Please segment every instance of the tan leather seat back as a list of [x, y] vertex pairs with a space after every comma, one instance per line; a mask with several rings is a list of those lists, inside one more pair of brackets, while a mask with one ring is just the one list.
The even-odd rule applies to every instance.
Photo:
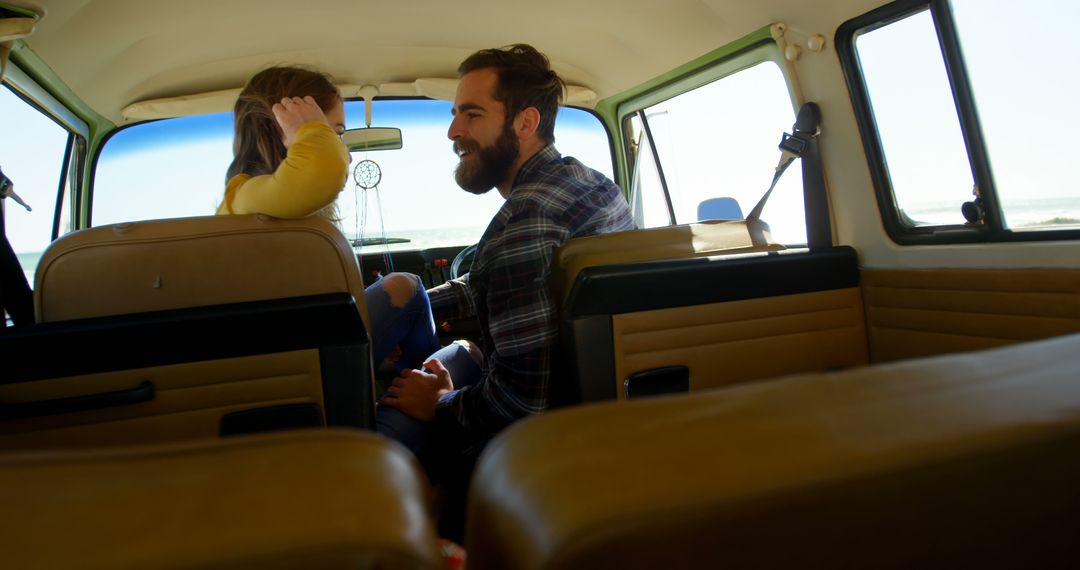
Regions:
[[[630, 397], [632, 383], [653, 385], [662, 391], [696, 390], [757, 380], [781, 374], [842, 368], [867, 364], [866, 336], [855, 251], [837, 252], [831, 248], [797, 253], [773, 241], [768, 225], [760, 220], [713, 221], [572, 239], [558, 252], [554, 275], [562, 317], [560, 372], [566, 380], [553, 387], [553, 406], [559, 406], [606, 399]], [[708, 373], [720, 366], [725, 372], [721, 375]]]
[[[17, 357], [31, 360], [55, 352], [65, 356], [71, 366], [24, 366], [23, 373], [0, 380], [1, 449], [135, 444], [318, 425], [373, 428], [374, 403], [366, 305], [357, 260], [348, 241], [330, 222], [320, 218], [289, 220], [253, 215], [161, 220], [103, 226], [72, 233], [48, 247], [36, 273], [35, 306], [40, 323]], [[86, 329], [97, 333], [87, 338], [79, 337]]]
[[774, 242], [767, 224], [761, 220], [733, 220], [729, 221], [706, 221], [674, 226], [605, 234], [568, 240], [557, 254], [553, 281], [559, 301], [565, 301], [579, 272], [586, 267], [646, 261], [666, 260], [727, 254], [736, 254], [784, 250], [784, 246]]
[[428, 514], [427, 482], [415, 461], [404, 448], [374, 434], [345, 430], [288, 432], [210, 441], [43, 453], [8, 453], [0, 458], [0, 530], [5, 568], [362, 568], [436, 570], [443, 567], [436, 536]]
[[365, 324], [369, 325], [363, 292], [364, 288], [353, 249], [341, 233], [327, 220], [316, 217], [284, 220], [262, 215], [241, 215], [186, 218], [115, 224], [78, 231], [58, 239], [44, 253], [35, 276], [35, 309], [38, 321], [43, 322], [339, 292], [352, 293]]
[[624, 568], [787, 568], [1068, 567], [1075, 564], [1080, 502], [1080, 388], [1080, 334], [978, 353], [967, 353], [830, 373], [809, 374], [698, 394], [575, 407], [523, 421], [498, 436], [485, 451], [472, 481], [466, 538], [470, 569], [479, 570]]

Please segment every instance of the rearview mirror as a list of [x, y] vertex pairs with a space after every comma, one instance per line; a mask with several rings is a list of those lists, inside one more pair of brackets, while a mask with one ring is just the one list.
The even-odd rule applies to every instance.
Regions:
[[350, 152], [399, 149], [403, 146], [401, 131], [397, 128], [378, 128], [362, 128], [345, 130], [342, 136], [342, 140]]

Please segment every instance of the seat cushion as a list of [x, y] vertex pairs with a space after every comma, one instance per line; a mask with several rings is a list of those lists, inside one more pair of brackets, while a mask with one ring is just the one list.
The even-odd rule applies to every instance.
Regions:
[[930, 358], [833, 373], [810, 374], [684, 396], [581, 406], [523, 421], [496, 438], [482, 458], [471, 489], [467, 551], [471, 569], [555, 568], [886, 567], [1065, 567], [1076, 561], [1080, 486], [1080, 334], [989, 351]]
[[403, 447], [373, 434], [354, 431], [310, 431], [230, 438], [206, 442], [60, 452], [0, 455], [0, 504], [4, 504], [0, 525], [6, 567], [14, 568], [410, 568], [441, 568], [436, 536], [428, 518], [427, 486], [417, 464]]

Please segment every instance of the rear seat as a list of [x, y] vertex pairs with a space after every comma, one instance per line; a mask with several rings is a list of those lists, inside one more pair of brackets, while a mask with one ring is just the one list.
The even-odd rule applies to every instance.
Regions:
[[833, 370], [869, 363], [857, 255], [850, 247], [828, 248], [816, 252], [790, 251], [772, 242], [767, 226], [759, 220], [701, 223], [571, 240], [559, 253], [555, 276], [561, 302], [561, 379], [551, 387], [554, 406], [715, 387], [797, 372]]
[[1069, 567], [1077, 560], [1076, 536], [1080, 533], [1080, 414], [1080, 334], [986, 351], [901, 362], [835, 373], [806, 374], [694, 395], [575, 407], [522, 421], [496, 438], [482, 457], [471, 489], [467, 535], [470, 569], [562, 568], [883, 567]]
[[84, 446], [138, 443], [314, 425], [373, 427], [373, 379], [362, 282], [351, 246], [334, 226], [321, 218], [285, 220], [256, 215], [174, 219], [102, 226], [70, 234], [53, 243], [42, 257], [35, 279], [35, 305], [39, 326], [0, 339], [11, 355], [0, 383], [0, 447]]
[[400, 446], [372, 434], [354, 431], [305, 431], [153, 446], [42, 453], [8, 453], [0, 456], [0, 534], [3, 538], [5, 568], [348, 568], [435, 569], [443, 567], [433, 527], [428, 517], [428, 485], [411, 455]]

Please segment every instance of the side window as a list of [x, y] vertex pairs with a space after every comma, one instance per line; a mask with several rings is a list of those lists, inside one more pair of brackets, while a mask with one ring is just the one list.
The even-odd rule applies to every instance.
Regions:
[[965, 0], [934, 0], [923, 3], [896, 3], [845, 24], [837, 34], [837, 43], [857, 108], [886, 226], [893, 238], [902, 243], [919, 243], [1080, 237], [1080, 187], [1062, 160], [1072, 147], [1071, 126], [1080, 121], [1080, 109], [1074, 101], [1080, 82], [1072, 70], [1069, 39], [1053, 33], [1039, 34], [1037, 41], [1001, 42], [1001, 38], [1020, 29], [1042, 29], [1048, 21], [1073, 21], [1080, 16], [1080, 5], [1062, 0], [1035, 0], [1023, 4]]
[[955, 23], [978, 113], [1004, 226], [1017, 231], [1069, 228], [1080, 229], [1080, 183], [1062, 160], [1076, 145], [1074, 130], [1080, 122], [1080, 108], [1077, 104], [1080, 82], [1071, 53], [1075, 43], [1064, 35], [1053, 33], [1039, 34], [1037, 41], [1001, 42], [1001, 36], [1023, 29], [1038, 30], [1049, 20], [1060, 22], [1080, 22], [1080, 3], [1068, 0], [1032, 0], [1024, 3], [982, 2], [970, 0], [952, 0]]
[[944, 62], [937, 44], [933, 20], [928, 10], [857, 37], [856, 43], [882, 144], [899, 216], [907, 224], [914, 226], [964, 224], [960, 204], [973, 199], [974, 182]]
[[[791, 130], [795, 115], [786, 83], [777, 65], [768, 60], [644, 109], [630, 118], [629, 123], [635, 160], [633, 177], [632, 204], [640, 226], [651, 227], [686, 223], [706, 219], [741, 219], [750, 213], [769, 186], [780, 156], [777, 146], [783, 132]], [[800, 168], [796, 164], [786, 172], [767, 203], [762, 215], [778, 241], [790, 244], [807, 243]], [[670, 196], [670, 210], [661, 185], [661, 172]]]
[[[65, 171], [65, 156], [71, 152], [69, 145], [74, 141], [73, 135], [48, 116], [21, 98], [5, 85], [0, 88], [0, 115], [3, 119], [3, 127], [0, 131], [0, 169], [13, 182], [15, 192], [31, 209], [27, 209], [11, 198], [4, 199], [3, 218], [3, 229], [16, 254], [28, 281], [32, 285], [37, 265], [42, 253], [53, 239], [58, 192], [63, 192], [67, 186], [68, 177]], [[61, 220], [60, 232], [68, 231], [66, 220]]]

